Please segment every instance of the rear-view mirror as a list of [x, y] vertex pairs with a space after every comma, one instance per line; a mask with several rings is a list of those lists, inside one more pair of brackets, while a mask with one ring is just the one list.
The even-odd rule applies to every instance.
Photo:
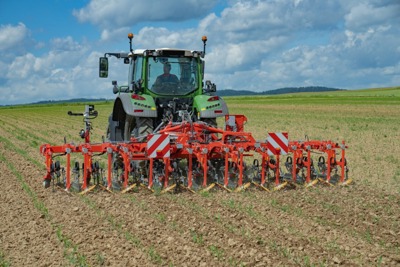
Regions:
[[102, 78], [107, 78], [108, 76], [108, 58], [106, 57], [100, 57], [99, 60], [99, 77]]

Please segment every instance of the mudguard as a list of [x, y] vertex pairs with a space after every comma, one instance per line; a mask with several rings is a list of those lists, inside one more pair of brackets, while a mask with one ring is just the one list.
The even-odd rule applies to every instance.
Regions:
[[[157, 111], [155, 103], [153, 97], [149, 95], [145, 94], [140, 95], [140, 97], [144, 98], [144, 100], [140, 99], [135, 99], [133, 98], [131, 93], [121, 93], [116, 99], [115, 101], [117, 102], [119, 98], [119, 100], [122, 104], [123, 109], [126, 114], [137, 117], [157, 117]], [[114, 105], [114, 109], [116, 108]]]
[[196, 110], [198, 119], [203, 118], [214, 118], [224, 116], [228, 114], [229, 114], [228, 108], [225, 102], [222, 98], [217, 96], [203, 95], [199, 95], [194, 97], [194, 107]]

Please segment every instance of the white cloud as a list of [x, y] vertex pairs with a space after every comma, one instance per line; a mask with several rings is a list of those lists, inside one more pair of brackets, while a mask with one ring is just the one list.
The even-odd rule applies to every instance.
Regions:
[[123, 27], [121, 28], [115, 29], [109, 30], [111, 29], [103, 29], [101, 33], [101, 41], [115, 40], [119, 40], [121, 36], [127, 36], [127, 33], [130, 32], [129, 28], [127, 27]]
[[108, 29], [119, 28], [125, 26], [130, 26], [141, 22], [158, 21], [180, 21], [198, 18], [205, 15], [216, 4], [217, 0], [168, 0], [170, 1], [160, 0], [134, 1], [128, 0], [116, 0], [112, 1], [106, 0], [91, 0], [87, 6], [78, 10], [74, 10], [73, 14], [82, 22], [88, 22]]
[[25, 39], [28, 34], [28, 30], [24, 24], [23, 23], [19, 23], [19, 24], [15, 26], [11, 25], [0, 25], [0, 51], [9, 49], [19, 45]]
[[91, 0], [87, 6], [78, 10], [73, 10], [73, 15], [81, 22], [89, 22], [101, 28], [101, 41], [108, 41], [117, 37], [125, 36], [128, 28], [139, 24], [157, 22], [180, 22], [197, 19], [206, 16], [209, 11], [214, 7], [218, 0], [168, 0], [170, 1], [160, 0], [136, 1], [134, 3], [130, 0], [116, 0], [112, 1], [104, 0]]
[[381, 7], [382, 2], [379, 1], [375, 4], [373, 0], [371, 3], [361, 2], [354, 6], [350, 8], [349, 12], [345, 17], [345, 21], [346, 25], [349, 29], [364, 30], [378, 24], [383, 25], [397, 21], [396, 24], [400, 22], [400, 1], [385, 1], [389, 3]]
[[98, 59], [103, 53], [93, 51], [87, 44], [79, 43], [71, 37], [57, 38], [50, 41], [51, 50], [41, 56], [37, 56], [32, 53], [27, 53], [20, 56], [16, 56], [10, 64], [5, 64], [0, 61], [0, 69], [2, 74], [0, 77], [0, 104], [28, 103], [43, 100], [50, 100], [66, 99], [84, 97], [90, 98], [111, 97], [110, 85], [103, 84], [99, 81], [98, 74]]
[[7, 73], [7, 78], [11, 79], [26, 78], [31, 74], [34, 72], [34, 67], [36, 60], [36, 59], [33, 54], [27, 53], [29, 54], [15, 58], [14, 62], [10, 65], [8, 70]]

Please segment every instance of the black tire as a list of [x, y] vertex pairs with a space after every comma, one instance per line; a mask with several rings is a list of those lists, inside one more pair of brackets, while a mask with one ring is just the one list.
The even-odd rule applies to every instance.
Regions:
[[124, 128], [124, 141], [129, 141], [131, 137], [131, 136], [138, 137], [143, 137], [153, 132], [153, 122], [152, 118], [142, 117], [135, 117], [128, 115], [126, 115], [125, 123]]
[[147, 135], [152, 133], [153, 131], [153, 120], [152, 118], [140, 117], [136, 117], [136, 126], [134, 134], [135, 134], [135, 137], [138, 137], [147, 136]]
[[131, 136], [135, 126], [134, 120], [136, 118], [132, 116], [127, 114], [125, 118], [124, 127], [123, 136], [123, 140], [126, 141], [130, 141]]

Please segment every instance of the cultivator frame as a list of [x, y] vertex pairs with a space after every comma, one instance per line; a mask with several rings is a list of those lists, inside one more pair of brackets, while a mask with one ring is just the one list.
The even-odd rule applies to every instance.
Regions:
[[[86, 141], [78, 145], [64, 141], [64, 145], [54, 146], [47, 144], [40, 146], [40, 152], [46, 159], [46, 174], [44, 178], [45, 187], [49, 187], [51, 183], [68, 191], [72, 190], [85, 194], [97, 188], [111, 192], [115, 191], [128, 192], [135, 188], [142, 187], [151, 191], [158, 190], [165, 192], [187, 190], [191, 192], [207, 191], [213, 188], [220, 188], [230, 192], [243, 190], [251, 186], [267, 191], [286, 188], [309, 187], [317, 184], [330, 185], [349, 185], [347, 160], [344, 152], [348, 148], [344, 141], [340, 144], [330, 141], [307, 140], [303, 141], [288, 141], [288, 133], [269, 133], [266, 141], [256, 141], [250, 132], [244, 132], [244, 125], [247, 119], [244, 115], [225, 115], [225, 129], [215, 128], [204, 122], [192, 122], [186, 111], [180, 111], [183, 121], [178, 123], [170, 122], [159, 131], [143, 137], [131, 138], [129, 142], [110, 142], [90, 143], [91, 119], [98, 117], [93, 105], [86, 105], [84, 114], [68, 112], [68, 115], [83, 116], [85, 127], [79, 134]], [[83, 154], [82, 169], [77, 161], [71, 170], [71, 154]], [[106, 168], [102, 168], [94, 157], [107, 155]], [[60, 161], [54, 159], [60, 156], [66, 156], [66, 167], [61, 167]], [[317, 167], [313, 162], [313, 155], [319, 155]], [[283, 169], [282, 157], [286, 158]]]

